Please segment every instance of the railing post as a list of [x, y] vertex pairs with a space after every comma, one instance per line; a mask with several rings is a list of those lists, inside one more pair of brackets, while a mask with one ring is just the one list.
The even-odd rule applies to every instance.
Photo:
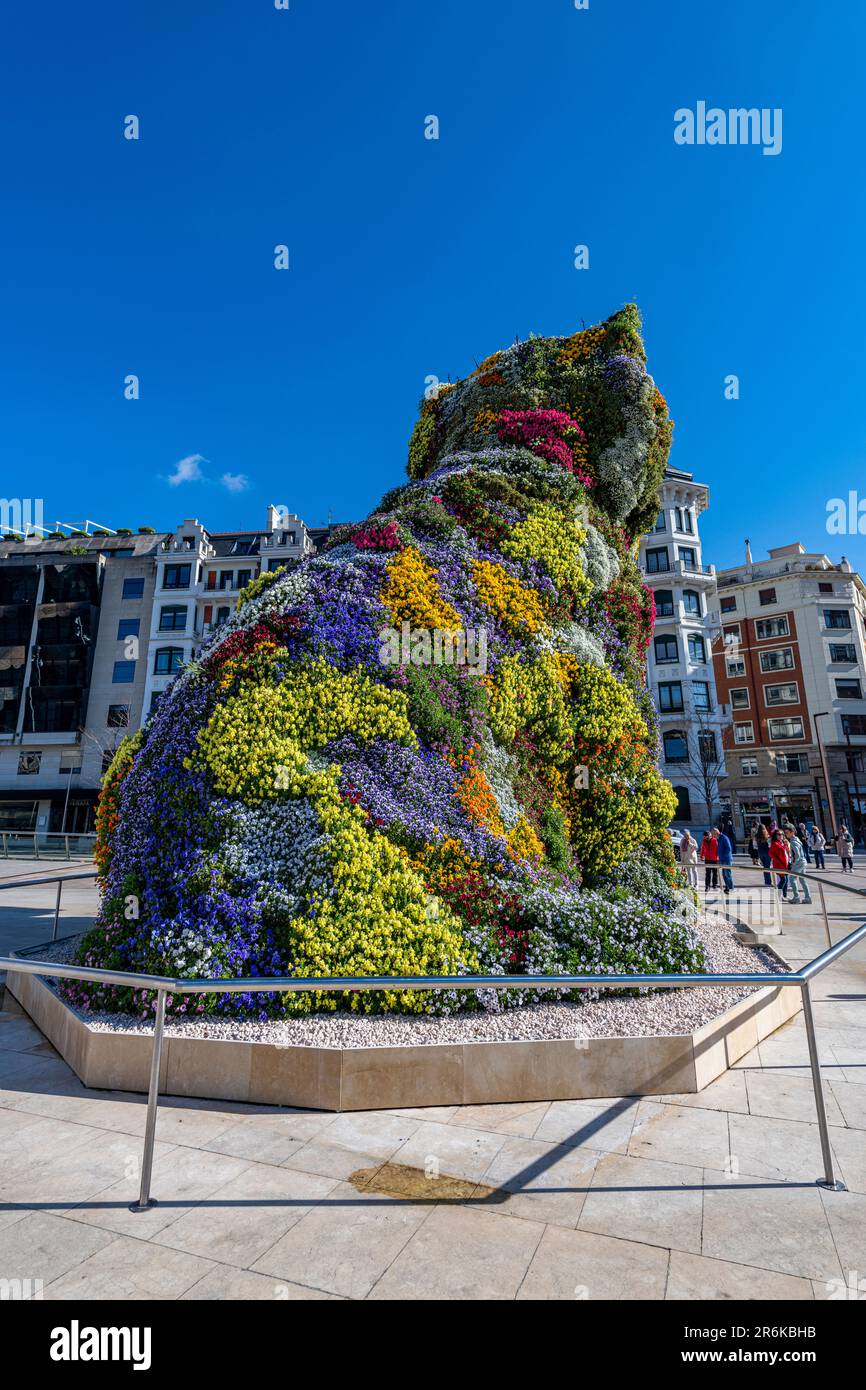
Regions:
[[38, 861], [40, 858], [38, 846], [38, 834], [34, 830], [33, 834], [34, 856]]
[[802, 1000], [809, 1052], [824, 1167], [824, 1177], [816, 1180], [817, 1185], [836, 1191], [847, 1191], [845, 1184], [835, 1178], [818, 1049], [815, 1028], [809, 982], [805, 981], [802, 986]]
[[822, 909], [828, 948], [833, 945], [827, 909], [823, 882], [819, 881], [818, 884], [819, 893]]
[[58, 878], [54, 920], [51, 940], [56, 942], [58, 931], [61, 897], [63, 882], [63, 878]]
[[129, 1210], [134, 1213], [147, 1210], [156, 1204], [156, 1199], [151, 1197], [150, 1192], [158, 1101], [160, 1069], [165, 1017], [166, 989], [158, 989], [152, 1051], [150, 1081], [149, 1086], [139, 1200], [135, 1203], [131, 1204]]
[[2, 834], [3, 852], [3, 857], [8, 859], [8, 837], [7, 832], [4, 831]]

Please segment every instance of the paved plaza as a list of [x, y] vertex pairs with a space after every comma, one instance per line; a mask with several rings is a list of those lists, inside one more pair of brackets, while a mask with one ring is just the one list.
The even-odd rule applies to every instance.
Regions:
[[[44, 1299], [714, 1299], [797, 1300], [866, 1296], [866, 948], [862, 945], [817, 979], [813, 989], [834, 1156], [846, 1193], [817, 1188], [821, 1157], [802, 1015], [785, 1026], [698, 1095], [331, 1114], [170, 1097], [161, 1102], [152, 1184], [159, 1205], [140, 1215], [127, 1210], [136, 1195], [145, 1108], [142, 1096], [87, 1090], [7, 994], [0, 1032], [0, 1279], [40, 1280]], [[826, 940], [819, 909], [786, 906], [780, 949], [795, 967], [821, 952]], [[831, 871], [827, 894], [835, 941], [866, 918], [866, 905], [841, 892]], [[866, 888], [860, 861], [852, 885]]]

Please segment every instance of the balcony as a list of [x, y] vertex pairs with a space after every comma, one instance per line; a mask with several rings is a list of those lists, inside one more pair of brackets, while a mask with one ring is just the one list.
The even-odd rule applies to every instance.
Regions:
[[716, 575], [715, 566], [704, 566], [693, 564], [681, 560], [669, 561], [667, 568], [648, 569], [644, 560], [639, 564], [642, 576], [649, 587], [668, 581], [672, 578], [694, 581], [700, 583], [715, 583]]

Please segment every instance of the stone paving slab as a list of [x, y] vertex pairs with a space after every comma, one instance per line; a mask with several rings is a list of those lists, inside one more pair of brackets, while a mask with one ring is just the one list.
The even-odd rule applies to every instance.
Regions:
[[[326, 1114], [265, 1106], [172, 1098], [161, 1104], [154, 1167], [155, 1208], [141, 1215], [128, 1212], [137, 1190], [145, 1107], [139, 1096], [88, 1089], [42, 1043], [30, 1020], [13, 1007], [0, 1013], [0, 1278], [43, 1279], [45, 1298], [275, 1299], [535, 1299], [802, 1300], [838, 1297], [853, 1272], [866, 1272], [866, 953], [859, 953], [815, 980], [815, 1009], [834, 1155], [849, 1192], [827, 1192], [815, 1185], [821, 1158], [803, 1019], [794, 1019], [698, 1094]], [[784, 909], [786, 930], [806, 960], [824, 947], [824, 925], [815, 906]], [[415, 1180], [408, 1197], [365, 1188], [357, 1174], [390, 1163]], [[437, 1197], [437, 1175], [465, 1180], [470, 1196]], [[830, 910], [852, 908], [827, 877]]]

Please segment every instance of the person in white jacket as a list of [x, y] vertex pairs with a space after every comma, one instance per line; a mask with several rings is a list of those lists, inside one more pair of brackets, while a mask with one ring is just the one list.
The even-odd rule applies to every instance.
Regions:
[[689, 886], [697, 890], [698, 884], [698, 844], [687, 829], [681, 837], [680, 846], [680, 860], [685, 869]]
[[853, 864], [854, 842], [847, 825], [843, 823], [836, 837], [836, 846], [842, 862], [842, 873], [854, 873]]
[[824, 852], [826, 844], [826, 839], [816, 823], [814, 824], [809, 835], [809, 846], [815, 857], [815, 865], [816, 869], [825, 870], [825, 859]]

